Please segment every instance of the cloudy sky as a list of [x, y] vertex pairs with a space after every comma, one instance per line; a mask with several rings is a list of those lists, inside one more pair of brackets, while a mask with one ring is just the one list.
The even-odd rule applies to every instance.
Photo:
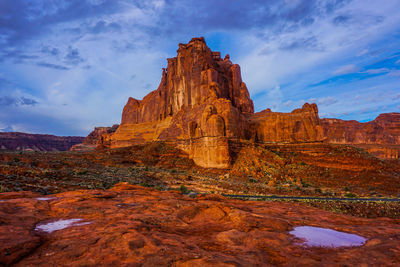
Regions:
[[256, 112], [270, 107], [273, 111], [288, 112], [306, 102], [314, 102], [318, 104], [321, 117], [333, 117], [366, 121], [373, 119], [380, 113], [400, 111], [400, 1], [396, 0], [251, 0], [20, 0], [0, 0], [0, 131], [17, 131], [63, 135], [87, 135], [94, 126], [109, 126], [120, 121], [123, 106], [130, 96], [140, 99], [158, 86], [161, 76], [161, 69], [167, 65], [166, 58], [175, 56], [179, 43], [186, 43], [193, 37], [204, 36], [211, 49], [225, 54], [229, 53], [233, 62], [241, 65], [243, 78], [255, 103]]

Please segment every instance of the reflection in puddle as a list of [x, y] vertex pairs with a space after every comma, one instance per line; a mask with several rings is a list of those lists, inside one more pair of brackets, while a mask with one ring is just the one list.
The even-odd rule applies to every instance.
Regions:
[[362, 246], [365, 243], [366, 239], [360, 236], [354, 234], [350, 234], [329, 229], [325, 228], [316, 227], [308, 226], [300, 226], [293, 229], [290, 233], [298, 238], [306, 240], [304, 244], [308, 246], [329, 247]]
[[40, 201], [45, 201], [52, 200], [56, 199], [56, 197], [38, 197], [40, 198], [35, 198]]
[[51, 233], [54, 231], [60, 230], [63, 229], [74, 226], [81, 226], [86, 225], [91, 223], [89, 222], [87, 222], [77, 223], [83, 220], [81, 219], [67, 219], [65, 220], [58, 220], [58, 221], [41, 224], [36, 226], [35, 230]]

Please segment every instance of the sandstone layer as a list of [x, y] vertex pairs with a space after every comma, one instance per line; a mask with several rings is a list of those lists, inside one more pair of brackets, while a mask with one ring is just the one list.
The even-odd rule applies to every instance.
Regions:
[[352, 120], [348, 121], [337, 119], [320, 119], [324, 130], [324, 135], [328, 143], [343, 144], [352, 144], [360, 147], [379, 157], [386, 158], [400, 158], [400, 113], [388, 113], [379, 115], [374, 121], [363, 123]]
[[116, 124], [111, 127], [95, 127], [95, 128], [87, 137], [83, 139], [82, 143], [78, 144], [75, 145], [70, 148], [71, 151], [84, 151], [93, 150], [97, 148], [98, 146], [102, 144], [102, 139], [101, 139], [103, 135], [111, 134], [115, 132], [119, 126], [120, 125]]
[[366, 123], [333, 119], [319, 119], [317, 104], [304, 104], [302, 108], [296, 109], [289, 113], [273, 112], [269, 109], [256, 113], [246, 85], [242, 80], [240, 66], [231, 62], [228, 54], [222, 59], [220, 53], [211, 51], [203, 38], [194, 38], [187, 44], [179, 44], [176, 57], [168, 59], [167, 68], [163, 69], [161, 81], [157, 89], [140, 100], [130, 98], [123, 109], [121, 125], [110, 130], [98, 127], [87, 139], [87, 143], [74, 147], [74, 150], [92, 149], [96, 146], [102, 148], [112, 148], [125, 147], [155, 141], [164, 141], [176, 146], [186, 152], [197, 165], [208, 168], [228, 168], [233, 166], [236, 157], [244, 143], [249, 141], [255, 144], [292, 144], [324, 142], [336, 144], [349, 144], [358, 146], [381, 158], [400, 158], [400, 113], [381, 114], [376, 120]]
[[[34, 194], [18, 193], [0, 193], [0, 264], [20, 266], [201, 266], [397, 266], [400, 261], [399, 220], [385, 218], [377, 219], [363, 219], [324, 211], [291, 203], [262, 202], [231, 200], [215, 195], [200, 195], [194, 198], [170, 191], [165, 192], [127, 184], [119, 184], [109, 191], [93, 190], [82, 190], [57, 194], [44, 198]], [[359, 235], [367, 239], [363, 246], [334, 248], [306, 246], [303, 241], [288, 233], [296, 226], [316, 226]], [[76, 220], [63, 229], [60, 220]]]
[[30, 134], [18, 132], [5, 132], [0, 134], [0, 149], [3, 150], [33, 151], [67, 151], [73, 146], [80, 143], [84, 140], [84, 137], [75, 137], [77, 136], [67, 137], [50, 135], [34, 134]]
[[120, 127], [112, 134], [106, 134], [102, 136], [101, 146], [115, 148], [157, 140], [172, 142], [187, 153], [200, 167], [225, 168], [231, 166], [233, 149], [230, 145], [232, 140], [251, 140], [257, 142], [314, 142], [323, 140], [323, 136], [316, 105], [305, 104], [302, 108], [287, 114], [265, 111], [254, 114], [254, 107], [245, 83], [242, 80], [240, 66], [231, 62], [228, 54], [222, 59], [219, 52], [213, 52], [207, 47], [204, 38], [194, 38], [187, 44], [180, 44], [176, 57], [168, 59], [168, 66], [163, 70], [162, 77], [159, 87], [141, 100], [130, 98], [124, 108]]

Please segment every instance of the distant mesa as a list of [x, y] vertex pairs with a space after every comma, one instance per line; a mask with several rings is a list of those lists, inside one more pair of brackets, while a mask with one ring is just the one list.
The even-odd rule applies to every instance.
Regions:
[[[219, 52], [212, 51], [206, 44], [205, 38], [192, 38], [188, 44], [179, 44], [176, 57], [169, 58], [167, 68], [162, 71], [161, 81], [157, 89], [148, 94], [141, 101], [130, 97], [123, 110], [121, 124], [111, 129], [97, 128], [87, 137], [83, 145], [111, 148], [124, 147], [159, 140], [172, 143], [187, 153], [197, 165], [209, 168], [228, 168], [231, 164], [235, 154], [245, 143], [297, 143], [324, 142], [349, 144], [400, 145], [399, 113], [383, 114], [374, 122], [363, 124], [332, 119], [319, 119], [317, 104], [304, 104], [302, 108], [286, 113], [273, 112], [269, 109], [256, 113], [246, 85], [242, 80], [240, 66], [231, 62], [229, 55], [222, 58]], [[396, 147], [389, 157], [399, 157], [399, 152]], [[385, 158], [385, 152], [379, 154]]]
[[84, 137], [78, 137], [74, 136], [70, 137], [65, 137], [50, 135], [36, 134], [32, 134], [17, 132], [2, 132], [0, 135], [0, 150], [26, 151], [67, 151], [73, 146], [80, 143], [84, 140]]

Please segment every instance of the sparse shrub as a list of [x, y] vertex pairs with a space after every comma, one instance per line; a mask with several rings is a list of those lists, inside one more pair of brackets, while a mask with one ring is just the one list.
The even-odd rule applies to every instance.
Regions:
[[350, 193], [346, 193], [344, 196], [349, 198], [353, 198], [357, 197], [357, 195], [353, 193], [349, 192]]
[[88, 174], [88, 170], [81, 170], [74, 173], [77, 175], [84, 175]]
[[145, 187], [151, 187], [149, 184], [145, 183], [141, 183], [138, 185]]
[[319, 188], [315, 188], [314, 191], [316, 193], [322, 193], [322, 190]]
[[37, 160], [35, 160], [31, 162], [31, 166], [34, 167], [38, 167], [39, 163]]
[[180, 191], [184, 194], [185, 194], [189, 193], [189, 189], [184, 185], [181, 185], [180, 187]]
[[280, 151], [271, 151], [278, 156], [282, 156], [281, 155]]
[[5, 187], [1, 185], [0, 186], [0, 193], [7, 192], [8, 192], [8, 189]]
[[163, 188], [160, 186], [155, 186], [155, 189], [159, 191], [163, 191]]
[[301, 183], [303, 187], [310, 187], [311, 185], [306, 182], [302, 180], [301, 179]]

